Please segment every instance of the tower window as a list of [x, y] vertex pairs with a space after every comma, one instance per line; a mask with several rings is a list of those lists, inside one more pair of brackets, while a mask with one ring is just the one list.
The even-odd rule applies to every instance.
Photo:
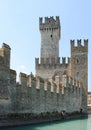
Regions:
[[77, 59], [77, 63], [79, 63], [79, 59]]
[[75, 61], [76, 64], [80, 64], [80, 59], [78, 58], [76, 58]]
[[51, 33], [50, 37], [52, 38], [53, 37]]

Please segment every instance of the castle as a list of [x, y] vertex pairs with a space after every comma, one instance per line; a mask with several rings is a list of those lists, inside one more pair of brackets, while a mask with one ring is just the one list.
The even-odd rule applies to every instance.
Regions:
[[41, 35], [41, 52], [40, 61], [38, 57], [35, 60], [36, 76], [32, 75], [33, 74], [28, 75], [24, 73], [20, 72], [19, 78], [19, 82], [16, 82], [16, 71], [11, 69], [10, 68], [10, 53], [11, 49], [10, 46], [4, 43], [3, 44], [2, 48], [0, 48], [0, 115], [4, 115], [18, 113], [33, 113], [37, 114], [47, 112], [52, 112], [56, 111], [60, 112], [64, 110], [69, 113], [77, 111], [83, 110], [83, 112], [87, 112], [87, 101], [88, 79], [88, 40], [84, 40], [84, 45], [81, 44], [81, 40], [77, 40], [77, 46], [75, 46], [75, 42], [74, 40], [70, 40], [71, 50], [71, 55], [68, 59], [68, 61], [67, 62], [65, 57], [62, 57], [62, 61], [60, 60], [59, 53], [59, 44], [61, 27], [60, 25], [60, 21], [59, 17], [54, 18], [50, 17], [51, 18], [46, 17], [43, 23], [43, 18], [39, 18], [39, 27]]

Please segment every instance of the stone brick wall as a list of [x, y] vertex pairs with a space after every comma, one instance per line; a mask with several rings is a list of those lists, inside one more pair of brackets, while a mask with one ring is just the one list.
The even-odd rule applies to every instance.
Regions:
[[81, 41], [82, 40], [77, 40], [77, 45], [76, 47], [74, 39], [73, 42], [71, 39], [71, 76], [75, 78], [75, 79], [79, 79], [80, 81], [80, 83], [81, 81], [83, 85], [82, 92], [82, 106], [84, 109], [84, 111], [87, 111], [87, 100], [88, 84], [88, 40], [89, 39], [83, 41], [83, 45]]
[[39, 20], [40, 21], [39, 23], [39, 27], [41, 35], [41, 57], [45, 58], [52, 57], [59, 57], [59, 46], [60, 32], [60, 24], [59, 17], [56, 17], [56, 19], [52, 17], [48, 18], [49, 17], [46, 17], [44, 23], [41, 17]]
[[88, 99], [87, 103], [88, 101], [88, 106], [90, 106], [91, 108], [91, 92], [88, 92]]
[[41, 54], [40, 61], [39, 63], [39, 58], [36, 58], [35, 62], [36, 68], [36, 78], [32, 75], [28, 75], [21, 72], [19, 76], [19, 81], [17, 84], [16, 79], [16, 71], [10, 69], [10, 47], [6, 44], [4, 42], [2, 48], [0, 48], [0, 115], [5, 115], [13, 113], [34, 113], [38, 114], [42, 112], [52, 112], [56, 111], [60, 112], [64, 110], [69, 113], [71, 112], [80, 111], [81, 108], [85, 112], [87, 112], [87, 101], [88, 79], [88, 40], [84, 40], [84, 45], [81, 45], [81, 40], [77, 40], [77, 46], [74, 45], [74, 40], [71, 40], [71, 57], [69, 58], [67, 63], [64, 56], [64, 58], [62, 58], [62, 62], [60, 64], [59, 49], [60, 29], [60, 25], [59, 16], [54, 19], [55, 18], [51, 17], [49, 18], [45, 18], [45, 22], [42, 21], [42, 18], [40, 18], [39, 25], [40, 30], [42, 38], [41, 43]]
[[54, 58], [45, 58], [47, 59], [44, 58], [40, 59], [40, 63], [38, 58], [35, 59], [36, 67], [36, 75], [41, 77], [45, 79], [47, 79], [51, 77], [55, 77], [57, 75], [62, 76], [65, 72], [65, 74], [69, 75], [69, 70], [70, 62], [70, 58], [64, 58], [66, 57], [58, 58], [60, 57], [56, 58], [52, 59]]
[[[77, 84], [68, 84], [69, 80], [66, 80], [67, 82], [65, 87], [61, 85], [60, 85], [58, 93], [57, 90], [57, 85], [55, 84], [52, 86], [51, 85], [51, 84], [48, 80], [47, 83], [47, 90], [44, 89], [45, 81], [42, 79], [38, 77], [32, 77], [30, 76], [26, 77], [22, 77], [21, 75], [20, 80], [21, 78], [21, 84], [17, 83], [15, 88], [17, 89], [12, 91], [16, 93], [14, 94], [13, 92], [13, 97], [11, 96], [12, 100], [13, 99], [11, 103], [13, 107], [14, 104], [14, 110], [12, 106], [12, 111], [19, 113], [34, 113], [38, 114], [42, 112], [52, 112], [56, 111], [60, 112], [64, 110], [67, 112], [81, 111], [80, 110], [80, 105], [81, 99], [76, 97], [80, 97], [81, 95], [81, 87], [79, 88], [80, 87], [75, 85]], [[28, 78], [32, 79], [29, 87], [28, 80], [29, 82]], [[64, 94], [62, 94], [62, 87], [64, 87]], [[51, 88], [52, 87], [53, 87], [53, 92]], [[14, 96], [15, 94], [16, 98]]]
[[10, 89], [10, 65], [9, 67], [10, 63], [10, 47], [4, 43], [3, 44], [3, 45], [1, 49], [0, 50], [0, 114], [6, 114], [10, 113], [11, 109], [11, 104]]
[[[57, 82], [59, 83], [55, 84], [54, 79], [51, 79], [50, 82], [39, 77], [34, 77], [33, 75], [29, 75], [22, 73], [20, 73], [19, 77], [20, 79], [18, 83], [16, 81], [16, 71], [14, 70], [12, 70], [7, 67], [2, 69], [2, 64], [0, 69], [0, 73], [1, 71], [2, 75], [0, 75], [0, 90], [1, 88], [0, 95], [0, 115], [5, 115], [15, 113], [34, 113], [38, 114], [42, 112], [52, 112], [56, 111], [60, 112], [64, 110], [67, 112], [69, 112], [80, 111], [81, 103], [81, 93], [82, 87], [79, 86], [78, 81], [76, 84], [75, 82], [72, 78], [65, 75], [63, 78], [61, 73], [59, 74], [62, 76], [56, 77], [56, 81], [59, 77], [63, 79], [60, 79], [61, 82]], [[58, 68], [57, 72], [61, 71]], [[64, 69], [67, 69], [65, 66]], [[51, 71], [50, 72], [51, 74]]]

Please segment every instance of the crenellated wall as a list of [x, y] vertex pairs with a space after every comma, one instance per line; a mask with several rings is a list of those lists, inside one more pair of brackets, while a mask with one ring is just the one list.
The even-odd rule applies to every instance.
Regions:
[[[55, 17], [57, 18], [51, 17], [50, 18], [46, 17], [43, 19], [41, 16], [39, 19], [39, 28], [42, 32], [44, 30], [45, 31], [52, 30], [52, 31], [59, 28], [60, 29], [60, 21], [58, 16]], [[60, 32], [60, 30], [58, 31]]]
[[52, 66], [56, 65], [63, 66], [61, 65], [66, 65], [70, 63], [70, 58], [68, 57], [69, 58], [65, 57], [61, 57], [63, 58], [57, 57], [58, 58], [53, 58], [47, 57], [49, 58], [41, 58], [39, 62], [39, 58], [35, 58], [36, 67], [38, 65], [54, 65]]
[[[1, 88], [0, 95], [0, 115], [4, 115], [18, 113], [33, 113], [38, 114], [42, 112], [52, 112], [56, 111], [60, 112], [64, 110], [69, 113], [72, 112], [76, 111], [80, 111], [81, 106], [82, 94], [82, 85], [77, 79], [73, 79], [73, 78], [68, 76], [66, 72], [70, 63], [70, 58], [66, 59], [64, 56], [60, 61], [60, 58], [51, 58], [41, 59], [40, 62], [38, 60], [40, 59], [36, 59], [36, 67], [41, 67], [42, 65], [42, 68], [46, 67], [47, 69], [45, 70], [49, 69], [51, 76], [52, 70], [52, 66], [55, 71], [54, 75], [49, 78], [44, 78], [36, 75], [35, 77], [31, 74], [32, 75], [28, 75], [24, 73], [20, 72], [19, 77], [19, 82], [16, 82], [16, 78], [17, 74], [15, 70], [13, 70], [8, 67], [4, 66], [4, 67], [2, 70], [3, 65], [1, 62], [0, 73], [0, 90]], [[5, 54], [3, 58], [7, 59]], [[1, 50], [1, 56], [2, 54], [2, 48]], [[51, 69], [50, 67], [51, 64]], [[44, 74], [46, 73], [45, 71]], [[58, 65], [58, 69], [57, 67]], [[2, 72], [2, 76], [1, 74]]]
[[57, 57], [59, 58], [41, 58], [39, 62], [39, 58], [37, 58], [35, 59], [36, 71], [36, 75], [41, 77], [41, 74], [43, 78], [48, 79], [49, 77], [53, 77], [58, 74], [58, 75], [62, 76], [64, 73], [69, 74], [69, 69], [68, 69], [70, 65], [70, 61], [71, 59], [70, 58], [62, 57], [63, 58]]
[[[65, 110], [67, 112], [80, 111], [80, 98], [76, 98], [81, 96], [81, 86], [78, 81], [73, 80], [72, 78], [65, 75], [63, 76], [61, 80], [62, 82], [61, 84], [56, 82], [57, 83], [55, 83], [52, 78], [51, 81], [45, 80], [39, 77], [35, 77], [32, 75], [27, 75], [23, 73], [20, 73], [20, 80], [14, 87], [12, 83], [15, 82], [15, 79], [16, 73], [11, 73], [12, 76], [11, 77], [11, 85], [12, 92], [13, 92], [11, 96], [13, 100], [12, 99], [12, 103], [11, 101], [13, 108], [11, 109], [13, 109], [12, 111], [19, 113], [34, 113], [38, 114], [42, 112], [51, 112], [56, 111], [60, 112], [63, 110]], [[60, 77], [56, 77], [56, 81], [58, 78]]]
[[71, 56], [68, 58], [62, 57], [61, 59], [59, 56], [59, 50], [60, 28], [60, 22], [59, 17], [54, 18], [50, 17], [50, 18], [46, 17], [44, 21], [41, 17], [39, 20], [39, 27], [41, 35], [41, 52], [40, 61], [38, 57], [35, 60], [36, 77], [32, 74], [28, 75], [24, 73], [20, 72], [19, 77], [19, 82], [16, 82], [16, 78], [17, 74], [15, 70], [10, 69], [10, 46], [4, 43], [3, 44], [2, 48], [0, 48], [0, 115], [4, 115], [18, 113], [33, 113], [38, 114], [44, 112], [52, 112], [56, 111], [60, 112], [64, 110], [69, 113], [77, 111], [83, 110], [83, 112], [87, 112], [87, 101], [88, 79], [88, 40], [84, 40], [83, 44], [82, 45], [81, 40], [77, 40], [77, 46], [75, 46], [75, 41], [73, 40], [70, 41], [71, 47]]
[[7, 44], [3, 43], [2, 48], [0, 48], [0, 114], [9, 113], [11, 109], [11, 104], [10, 89], [9, 91], [10, 85], [10, 50], [11, 50], [9, 46]]
[[82, 42], [82, 40], [80, 39], [81, 40], [77, 40], [77, 45], [74, 44], [76, 44], [75, 40], [70, 40], [71, 48], [71, 53], [85, 52], [88, 52], [88, 39], [84, 39], [83, 41], [83, 45]]
[[88, 39], [84, 39], [82, 42], [81, 38], [79, 41], [78, 39], [76, 43], [74, 40], [72, 40], [70, 41], [71, 45], [71, 68], [70, 66], [71, 70], [71, 74], [69, 74], [73, 77], [77, 79], [79, 79], [79, 81], [83, 82], [82, 95], [82, 106], [84, 109], [84, 111], [87, 111], [87, 100], [88, 84]]

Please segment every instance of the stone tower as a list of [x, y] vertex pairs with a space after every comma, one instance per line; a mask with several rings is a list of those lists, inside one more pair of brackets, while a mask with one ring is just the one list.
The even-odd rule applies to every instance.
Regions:
[[[55, 17], [57, 18], [49, 17], [51, 18], [45, 17], [45, 19], [43, 22], [43, 18], [39, 18], [39, 28], [41, 35], [41, 50], [40, 61], [39, 63], [39, 58], [37, 58], [35, 59], [36, 69], [36, 75], [41, 77], [47, 79], [50, 77], [52, 77], [56, 74], [55, 73], [59, 72], [61, 68], [59, 68], [63, 65], [60, 65], [59, 49], [60, 32], [60, 20], [58, 16]], [[64, 59], [63, 57], [62, 61], [65, 65], [65, 57]], [[66, 68], [67, 70], [67, 67]]]
[[10, 102], [11, 104], [10, 97], [10, 90], [9, 92], [10, 84], [10, 54], [11, 48], [6, 44], [4, 42], [2, 48], [0, 48], [0, 109], [1, 109], [0, 113], [5, 114], [5, 113], [9, 113], [10, 107]]
[[83, 88], [82, 89], [82, 108], [84, 108], [84, 111], [87, 111], [87, 99], [88, 83], [88, 40], [84, 40], [84, 45], [82, 45], [81, 40], [77, 40], [77, 46], [75, 46], [75, 41], [73, 40], [70, 41], [71, 45], [71, 76], [76, 79], [80, 80], [82, 83]]
[[45, 19], [44, 23], [42, 18], [39, 19], [39, 27], [41, 35], [41, 58], [55, 58], [59, 57], [59, 46], [60, 32], [60, 24], [59, 17], [56, 17], [56, 19], [52, 18], [54, 17], [47, 18], [49, 17], [45, 17]]
[[81, 82], [82, 91], [81, 100], [82, 100], [80, 105], [85, 113], [86, 111], [87, 113], [87, 100], [88, 82], [88, 40], [84, 40], [84, 42], [85, 43], [81, 44], [81, 40], [77, 40], [77, 46], [75, 46], [75, 42], [74, 40], [70, 40], [71, 51], [71, 55], [68, 59], [68, 62], [65, 57], [62, 57], [62, 60], [60, 61], [59, 53], [59, 49], [60, 31], [60, 22], [59, 17], [56, 17], [56, 20], [52, 17], [49, 18], [45, 18], [45, 19], [44, 23], [41, 17], [39, 20], [39, 27], [41, 35], [41, 51], [40, 62], [38, 57], [37, 59], [36, 57], [36, 75], [41, 77], [45, 79], [49, 79], [50, 81], [51, 77], [56, 83], [56, 76], [59, 77], [60, 81], [59, 81], [61, 84], [61, 78], [63, 75], [67, 75]]

